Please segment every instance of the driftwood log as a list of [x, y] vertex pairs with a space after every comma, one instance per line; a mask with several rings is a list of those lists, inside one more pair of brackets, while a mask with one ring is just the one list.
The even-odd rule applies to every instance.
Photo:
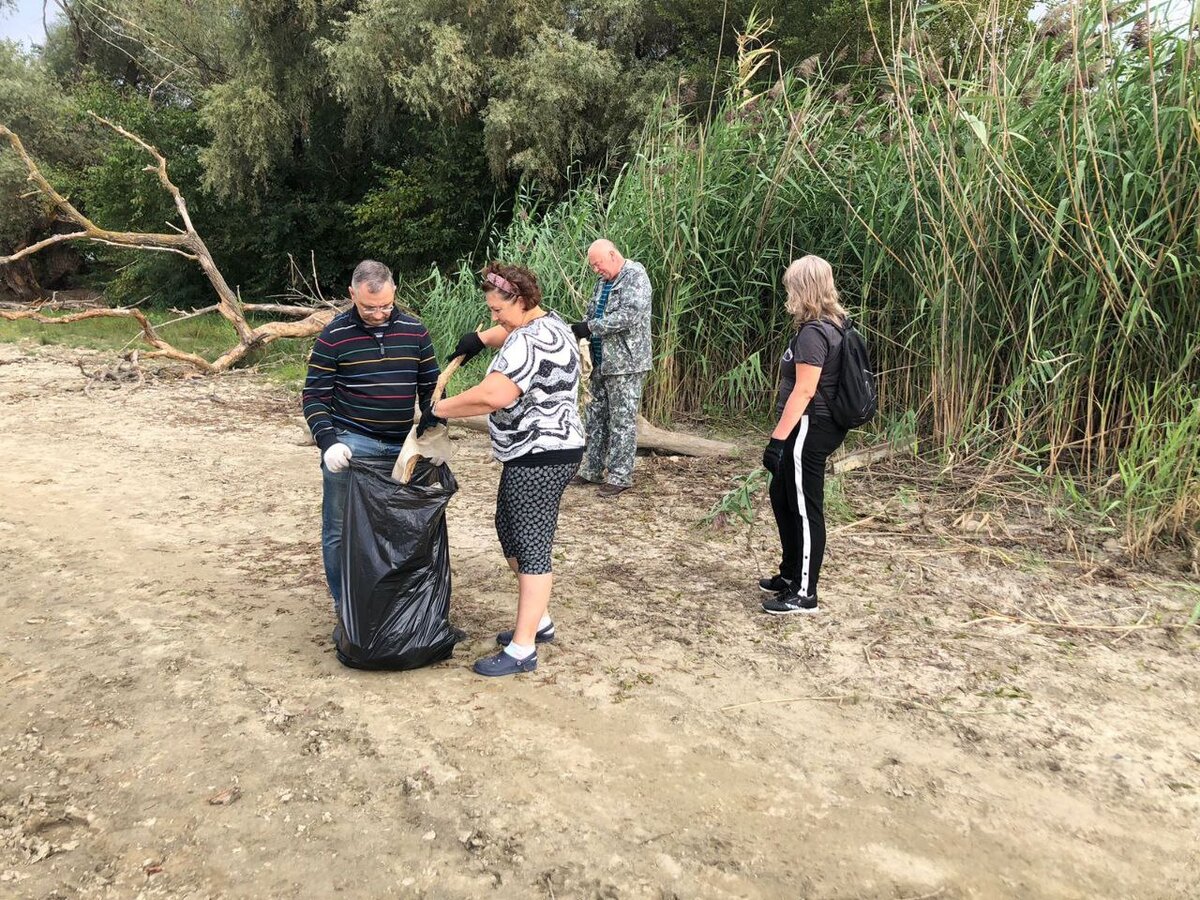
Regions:
[[833, 473], [838, 475], [888, 459], [905, 454], [917, 454], [917, 439], [913, 437], [897, 442], [890, 442], [868, 448], [864, 448], [841, 455], [833, 459], [831, 464]]
[[[688, 434], [666, 430], [653, 425], [644, 418], [639, 416], [637, 443], [638, 448], [668, 455], [682, 455], [696, 457], [725, 457], [738, 455], [738, 449], [734, 444], [712, 440]], [[450, 420], [452, 425], [460, 425], [471, 430], [485, 433], [488, 431], [487, 416], [475, 416]]]
[[[44, 249], [68, 241], [88, 241], [146, 251], [176, 253], [200, 265], [219, 301], [206, 311], [216, 311], [229, 322], [238, 342], [212, 361], [176, 348], [163, 337], [144, 313], [133, 307], [97, 308], [61, 316], [48, 316], [36, 309], [16, 311], [0, 310], [0, 319], [28, 319], [47, 325], [63, 325], [91, 318], [125, 318], [135, 320], [151, 350], [141, 354], [141, 359], [166, 358], [190, 365], [206, 373], [225, 372], [245, 358], [251, 351], [283, 338], [302, 338], [317, 335], [338, 311], [331, 305], [309, 309], [268, 304], [245, 304], [224, 279], [203, 239], [194, 228], [185, 199], [168, 175], [167, 161], [157, 149], [138, 136], [93, 113], [95, 120], [142, 148], [155, 162], [144, 169], [155, 173], [161, 185], [171, 196], [183, 227], [171, 226], [176, 233], [121, 232], [102, 228], [77, 209], [49, 183], [16, 134], [0, 123], [0, 137], [6, 139], [28, 172], [28, 179], [53, 205], [58, 215], [79, 230], [56, 234], [0, 258], [0, 266], [10, 266]], [[245, 318], [247, 310], [300, 317], [298, 321], [271, 321], [252, 327]]]

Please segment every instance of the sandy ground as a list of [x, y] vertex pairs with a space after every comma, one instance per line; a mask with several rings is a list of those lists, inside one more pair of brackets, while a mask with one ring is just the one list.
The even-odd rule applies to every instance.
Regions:
[[[0, 685], [0, 895], [15, 897], [372, 897], [731, 898], [1200, 897], [1200, 641], [1194, 631], [1155, 627], [1184, 621], [1197, 595], [1186, 574], [1131, 572], [1080, 551], [1077, 537], [1034, 506], [1021, 521], [992, 512], [942, 513], [901, 470], [848, 475], [846, 497], [856, 521], [833, 535], [820, 618], [780, 620], [760, 614], [754, 579], [773, 564], [768, 510], [753, 527], [704, 528], [696, 523], [744, 464], [641, 458], [636, 490], [613, 502], [573, 489], [563, 505], [554, 609], [560, 637], [532, 676], [486, 682], [468, 668], [512, 619], [515, 586], [497, 551], [491, 520], [497, 472], [481, 435], [463, 435], [455, 468], [463, 488], [450, 506], [455, 622], [470, 634], [449, 662], [413, 673], [358, 673], [335, 662], [319, 555], [317, 451], [304, 443], [294, 397], [256, 376], [150, 380], [140, 388], [84, 387], [73, 353], [0, 345]], [[1141, 630], [1064, 630], [978, 619], [994, 612], [1099, 625], [1142, 622]]]

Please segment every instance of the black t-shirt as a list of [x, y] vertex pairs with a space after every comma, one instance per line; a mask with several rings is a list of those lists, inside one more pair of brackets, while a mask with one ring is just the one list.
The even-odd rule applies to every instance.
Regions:
[[792, 339], [784, 353], [780, 366], [780, 385], [778, 394], [776, 415], [780, 415], [795, 386], [797, 364], [806, 364], [821, 368], [817, 392], [806, 410], [806, 414], [816, 417], [829, 417], [828, 405], [821, 393], [822, 390], [832, 395], [836, 392], [839, 369], [839, 361], [842, 333], [830, 323], [814, 321], [804, 324]]

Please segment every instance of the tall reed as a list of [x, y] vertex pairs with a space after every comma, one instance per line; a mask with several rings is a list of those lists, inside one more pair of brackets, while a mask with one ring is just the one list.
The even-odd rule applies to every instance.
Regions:
[[[1118, 513], [1135, 550], [1162, 536], [1195, 539], [1200, 515], [1200, 164], [1200, 87], [1194, 27], [1158, 34], [1138, 23], [1146, 8], [1093, 3], [1063, 4], [1037, 26], [981, 21], [976, 36], [951, 54], [918, 19], [903, 23], [868, 68], [805, 64], [770, 84], [771, 52], [763, 31], [751, 29], [741, 41], [737, 82], [709, 121], [697, 125], [668, 97], [649, 123], [633, 159], [614, 180], [587, 184], [558, 205], [541, 211], [528, 201], [494, 244], [493, 254], [530, 264], [545, 281], [550, 304], [577, 315], [590, 285], [582, 254], [589, 240], [604, 233], [647, 267], [655, 290], [655, 366], [644, 401], [648, 415], [664, 420], [680, 414], [765, 415], [770, 411], [776, 361], [789, 333], [778, 279], [790, 259], [812, 252], [831, 260], [847, 303], [871, 339], [882, 378], [885, 419], [914, 414], [921, 432], [949, 453], [1070, 479]], [[443, 347], [481, 310], [471, 270], [431, 281], [422, 308]]]

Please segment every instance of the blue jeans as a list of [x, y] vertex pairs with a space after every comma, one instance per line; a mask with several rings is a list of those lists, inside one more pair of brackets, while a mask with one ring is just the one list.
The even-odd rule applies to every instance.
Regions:
[[[322, 461], [323, 491], [322, 514], [322, 548], [324, 568], [328, 586], [333, 599], [334, 615], [338, 616], [342, 595], [341, 542], [349, 475], [348, 469], [338, 473], [331, 473]], [[403, 444], [383, 441], [353, 432], [341, 431], [337, 434], [338, 441], [348, 446], [354, 458], [384, 457], [394, 460], [399, 454]]]

